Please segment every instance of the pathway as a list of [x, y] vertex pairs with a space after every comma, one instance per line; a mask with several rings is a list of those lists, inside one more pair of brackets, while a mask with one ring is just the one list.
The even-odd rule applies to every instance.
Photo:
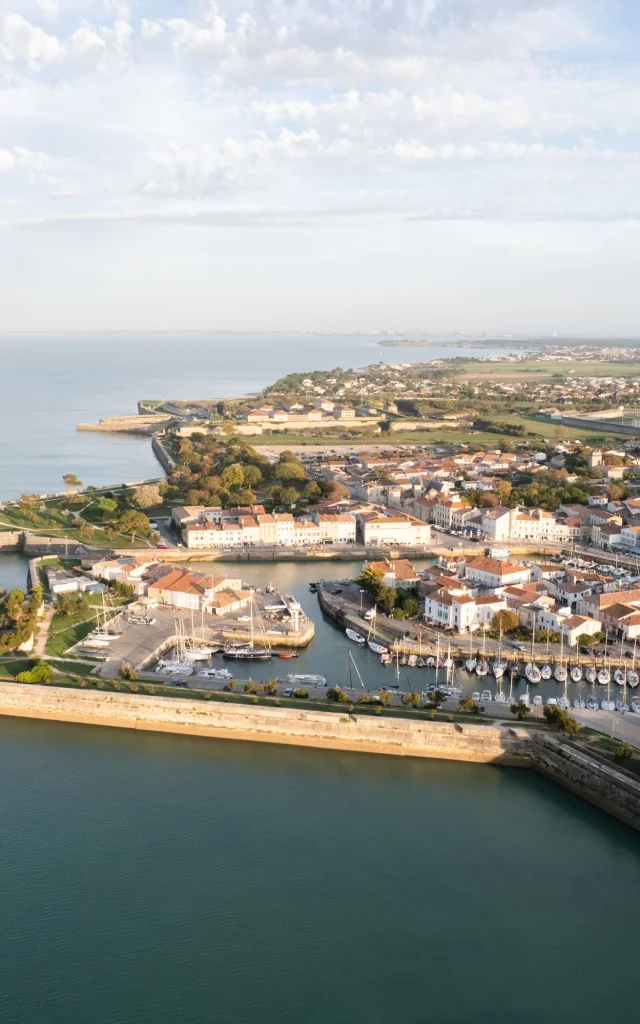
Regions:
[[45, 607], [43, 618], [40, 621], [38, 631], [35, 640], [32, 656], [36, 658], [42, 658], [45, 656], [46, 646], [53, 617], [55, 613], [55, 607], [51, 605]]

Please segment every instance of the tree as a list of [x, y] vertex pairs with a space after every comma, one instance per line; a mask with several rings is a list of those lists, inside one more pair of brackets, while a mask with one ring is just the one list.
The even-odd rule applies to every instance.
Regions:
[[119, 674], [121, 679], [133, 682], [137, 681], [138, 677], [136, 672], [128, 662], [122, 661], [119, 666]]
[[512, 489], [512, 485], [509, 481], [503, 480], [498, 480], [494, 486], [494, 492], [498, 497], [503, 505], [510, 497]]
[[622, 485], [613, 483], [607, 489], [607, 493], [609, 498], [613, 501], [621, 500], [625, 496], [626, 488]]
[[436, 689], [437, 690], [429, 691], [428, 696], [430, 702], [434, 710], [439, 709], [446, 699], [446, 695], [440, 690]]
[[382, 569], [377, 569], [371, 566], [365, 566], [357, 578], [355, 582], [376, 603], [384, 585], [384, 578], [385, 574]]
[[72, 473], [64, 474], [62, 478], [65, 485], [65, 489], [68, 491], [80, 489], [83, 487], [82, 483], [76, 475]]
[[233, 463], [225, 468], [222, 474], [222, 481], [224, 486], [229, 489], [239, 488], [244, 484], [244, 471], [242, 466], [237, 463]]
[[382, 688], [378, 692], [380, 700], [385, 706], [389, 706], [391, 704], [392, 696], [391, 692], [387, 690]]
[[516, 716], [519, 721], [524, 721], [530, 712], [530, 706], [519, 701], [511, 705], [510, 710], [512, 714]]
[[507, 609], [502, 609], [494, 614], [490, 626], [491, 632], [499, 633], [501, 628], [504, 634], [516, 631], [520, 625], [518, 614]]
[[91, 607], [88, 598], [84, 593], [74, 593], [60, 594], [57, 598], [55, 607], [56, 609], [56, 615], [65, 616], [75, 616], [88, 615]]
[[244, 467], [244, 485], [248, 488], [253, 488], [259, 485], [262, 480], [262, 474], [259, 468], [254, 465], [250, 464]]
[[118, 507], [117, 501], [113, 498], [103, 497], [97, 501], [97, 507], [99, 511], [108, 516], [114, 513]]
[[458, 706], [459, 711], [468, 713], [477, 714], [480, 712], [477, 704], [472, 697], [467, 696], [460, 699]]
[[402, 699], [402, 704], [406, 706], [411, 705], [415, 708], [418, 708], [420, 703], [420, 698], [419, 693], [414, 692], [403, 694]]
[[338, 703], [349, 703], [349, 698], [344, 690], [339, 687], [333, 687], [327, 690], [327, 700]]
[[162, 499], [158, 485], [154, 484], [145, 484], [136, 488], [133, 493], [132, 500], [139, 508], [148, 508], [162, 503]]
[[284, 482], [296, 480], [301, 481], [306, 479], [306, 473], [304, 468], [300, 462], [285, 462], [279, 464], [276, 469], [276, 474], [279, 479]]
[[132, 543], [136, 536], [148, 536], [150, 530], [148, 517], [142, 513], [132, 510], [126, 510], [119, 518], [117, 522], [118, 529], [121, 533], [130, 534]]
[[561, 732], [568, 734], [574, 734], [578, 732], [580, 728], [579, 724], [575, 719], [570, 716], [566, 710], [556, 706], [545, 706], [544, 711], [544, 716], [550, 726], [557, 728]]
[[299, 495], [297, 491], [294, 487], [289, 486], [283, 488], [281, 492], [280, 498], [282, 505], [292, 505], [296, 504], [299, 498]]

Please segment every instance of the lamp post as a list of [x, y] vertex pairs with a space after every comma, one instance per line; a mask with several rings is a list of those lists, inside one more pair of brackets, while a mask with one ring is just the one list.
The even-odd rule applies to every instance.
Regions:
[[364, 591], [361, 587], [360, 592], [360, 613], [362, 616], [363, 604], [363, 597]]

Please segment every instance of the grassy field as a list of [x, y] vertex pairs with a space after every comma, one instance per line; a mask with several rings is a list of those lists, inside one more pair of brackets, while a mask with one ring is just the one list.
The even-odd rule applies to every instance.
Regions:
[[[98, 615], [102, 608], [102, 595], [92, 595], [87, 597], [95, 611], [88, 618], [84, 613], [72, 616], [56, 614], [52, 621], [45, 648], [47, 655], [61, 657], [71, 647], [87, 636], [97, 625]], [[112, 596], [114, 603], [124, 605], [125, 602], [119, 602]]]
[[640, 362], [572, 361], [542, 362], [534, 360], [527, 360], [518, 363], [497, 361], [488, 363], [463, 363], [459, 364], [461, 378], [470, 379], [489, 378], [493, 380], [520, 379], [525, 375], [527, 380], [548, 380], [555, 375], [566, 377], [578, 376], [611, 377], [636, 376], [640, 373]]

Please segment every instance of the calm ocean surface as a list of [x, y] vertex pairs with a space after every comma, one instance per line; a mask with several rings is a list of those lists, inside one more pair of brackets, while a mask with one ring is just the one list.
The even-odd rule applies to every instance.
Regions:
[[454, 355], [490, 355], [495, 348], [462, 349], [436, 343], [428, 348], [391, 349], [378, 346], [372, 336], [295, 336], [205, 336], [88, 337], [0, 337], [3, 424], [11, 426], [13, 440], [0, 446], [0, 500], [26, 493], [48, 493], [63, 489], [62, 474], [73, 471], [85, 484], [113, 484], [162, 474], [147, 439], [76, 432], [77, 422], [95, 422], [103, 416], [133, 414], [140, 398], [215, 398], [257, 391], [288, 372], [363, 366], [381, 360], [388, 362], [411, 362]]
[[594, 1024], [633, 1017], [638, 993], [634, 965], [635, 913], [640, 897], [640, 852], [636, 835], [528, 771], [165, 736], [4, 719], [0, 724], [0, 834], [3, 926], [0, 930], [3, 1020], [18, 1024], [210, 1024], [390, 1024], [513, 1024]]

